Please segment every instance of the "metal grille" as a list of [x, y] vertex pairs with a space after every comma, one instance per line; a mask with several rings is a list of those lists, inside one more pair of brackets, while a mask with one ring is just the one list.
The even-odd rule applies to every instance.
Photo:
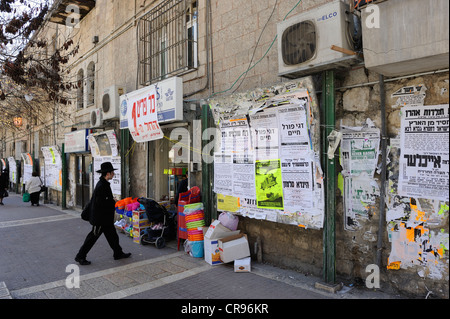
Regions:
[[197, 1], [191, 0], [165, 0], [154, 8], [140, 19], [138, 27], [139, 51], [139, 79], [141, 85], [148, 85], [166, 78], [170, 76], [174, 76], [196, 68], [197, 64]]

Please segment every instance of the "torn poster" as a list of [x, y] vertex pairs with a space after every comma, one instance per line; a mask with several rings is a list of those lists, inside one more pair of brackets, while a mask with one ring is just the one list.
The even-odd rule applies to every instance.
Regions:
[[359, 219], [369, 219], [370, 211], [374, 209], [376, 198], [380, 195], [378, 185], [373, 178], [377, 165], [380, 142], [380, 131], [375, 126], [371, 120], [367, 119], [365, 125], [361, 127], [343, 127], [342, 131], [342, 139], [340, 151], [340, 159], [342, 167], [342, 175], [344, 179], [344, 230], [353, 231], [361, 227]]
[[373, 126], [373, 122], [368, 118], [367, 123], [364, 127], [345, 127], [342, 131], [341, 154], [341, 164], [343, 169], [342, 173], [344, 176], [355, 175], [365, 172], [371, 177], [373, 177], [377, 166], [380, 141], [380, 130]]
[[391, 95], [392, 98], [397, 98], [396, 104], [391, 107], [408, 106], [423, 106], [425, 101], [427, 88], [424, 84], [412, 86], [407, 87], [403, 87]]
[[284, 205], [283, 202], [283, 189], [281, 169], [281, 164], [279, 159], [275, 160], [270, 160], [256, 161], [255, 170], [255, 181], [257, 205], [258, 208], [273, 209], [278, 209], [283, 210]]
[[410, 203], [404, 202], [400, 203], [396, 206], [389, 209], [386, 216], [386, 220], [388, 223], [388, 238], [392, 245], [391, 251], [388, 262], [388, 269], [395, 270], [418, 266], [418, 274], [425, 278], [442, 279], [445, 273], [446, 263], [443, 259], [446, 258], [446, 252], [449, 246], [449, 234], [442, 228], [438, 225], [445, 225], [448, 221], [448, 214], [444, 213], [440, 214], [439, 206], [445, 209], [439, 200], [420, 200], [410, 199]]
[[400, 145], [401, 149], [398, 189], [398, 195], [408, 197], [433, 199], [449, 201], [449, 105], [444, 105], [413, 107], [406, 107], [402, 109]]
[[357, 176], [347, 176], [344, 180], [344, 226], [345, 230], [353, 231], [360, 228], [359, 219], [368, 219], [370, 210], [375, 209], [376, 199], [380, 194], [379, 188], [377, 182], [373, 179], [365, 172], [364, 172]]

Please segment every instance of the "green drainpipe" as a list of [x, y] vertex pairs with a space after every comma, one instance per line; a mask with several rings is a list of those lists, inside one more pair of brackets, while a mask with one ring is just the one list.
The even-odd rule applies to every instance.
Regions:
[[[202, 160], [202, 199], [204, 207], [205, 217], [205, 221], [207, 225], [210, 225], [212, 219], [217, 219], [217, 213], [214, 208], [214, 197], [212, 191], [211, 183], [213, 174], [213, 164], [209, 164]], [[201, 119], [202, 127], [202, 134], [207, 129], [211, 127], [211, 119], [210, 108], [208, 104], [204, 104], [202, 107], [202, 115]], [[209, 142], [208, 140], [202, 140], [202, 151]], [[202, 156], [203, 159], [203, 153]]]
[[62, 160], [62, 209], [67, 209], [66, 191], [67, 189], [67, 163], [65, 151], [65, 143], [63, 143], [62, 146], [61, 158]]

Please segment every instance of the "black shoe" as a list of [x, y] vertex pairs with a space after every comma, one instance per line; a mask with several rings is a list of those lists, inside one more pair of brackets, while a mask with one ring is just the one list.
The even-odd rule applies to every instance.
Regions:
[[114, 260], [116, 260], [128, 258], [131, 256], [131, 253], [123, 253], [117, 256], [114, 256]]
[[4, 205], [5, 204], [1, 202], [0, 205]]
[[75, 260], [77, 262], [81, 265], [90, 265], [91, 263], [92, 262], [88, 261], [84, 258], [80, 258], [76, 257]]

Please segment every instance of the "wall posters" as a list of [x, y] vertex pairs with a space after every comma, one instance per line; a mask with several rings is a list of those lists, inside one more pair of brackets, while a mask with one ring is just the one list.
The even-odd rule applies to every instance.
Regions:
[[446, 105], [407, 107], [402, 108], [401, 128], [400, 145], [401, 149], [399, 177], [398, 195], [408, 197], [433, 199], [447, 201], [449, 200], [449, 104]]
[[362, 127], [343, 127], [342, 131], [342, 138], [340, 152], [340, 158], [342, 169], [342, 174], [344, 181], [343, 189], [344, 193], [344, 230], [354, 231], [360, 227], [359, 219], [368, 219], [370, 209], [375, 207], [376, 199], [380, 194], [377, 182], [373, 179], [377, 164], [379, 155], [380, 139], [380, 131], [369, 118]]
[[26, 183], [31, 179], [33, 171], [33, 160], [30, 154], [28, 153], [22, 153], [21, 155], [24, 165], [24, 174], [22, 178], [22, 182], [25, 184]]
[[46, 186], [59, 191], [62, 191], [62, 161], [61, 154], [57, 146], [47, 146], [41, 148], [44, 158], [44, 179], [43, 181]]
[[113, 166], [116, 170], [113, 178], [110, 182], [112, 192], [116, 199], [121, 199], [121, 156], [105, 156], [103, 157], [98, 157], [94, 158], [94, 179], [95, 185], [101, 176], [102, 175], [96, 172], [101, 169], [101, 164], [104, 162], [111, 162]]
[[111, 187], [113, 194], [117, 199], [121, 199], [121, 158], [119, 155], [119, 147], [116, 134], [114, 130], [110, 130], [108, 131], [92, 134], [88, 136], [88, 140], [92, 156], [94, 159], [94, 183], [95, 185], [101, 175], [95, 171], [100, 170], [102, 162], [111, 162], [113, 166], [116, 170], [115, 175], [111, 181]]
[[9, 181], [14, 184], [18, 183], [17, 182], [17, 164], [14, 157], [10, 157], [8, 158], [9, 170]]
[[239, 206], [235, 213], [253, 218], [298, 225], [303, 227], [319, 229], [323, 227], [323, 196], [322, 177], [317, 157], [312, 149], [310, 126], [310, 102], [308, 94], [306, 90], [272, 99], [247, 115], [220, 121], [221, 137], [221, 152], [215, 153], [214, 164], [214, 190], [221, 200], [219, 207], [223, 207], [223, 196], [231, 196], [238, 199]]
[[256, 161], [255, 168], [255, 180], [257, 208], [276, 209], [283, 210], [284, 205], [283, 202], [283, 186], [281, 170], [281, 163], [279, 159], [274, 160], [270, 160]]

